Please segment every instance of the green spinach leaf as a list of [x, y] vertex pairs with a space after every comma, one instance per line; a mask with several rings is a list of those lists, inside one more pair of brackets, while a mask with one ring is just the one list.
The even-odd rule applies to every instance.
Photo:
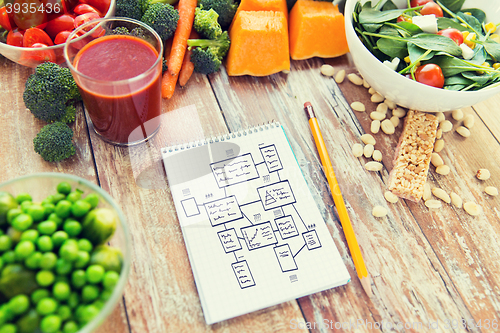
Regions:
[[408, 51], [411, 63], [415, 63], [417, 61], [424, 61], [432, 59], [435, 55], [435, 52], [431, 52], [426, 55], [427, 56], [421, 57], [428, 51], [422, 48], [421, 48], [414, 44], [409, 42], [407, 45], [408, 49]]
[[409, 32], [412, 36], [423, 32], [420, 28], [420, 27], [412, 23], [406, 21], [402, 21], [397, 23], [397, 26], [399, 26], [403, 29]]
[[398, 7], [390, 0], [389, 0], [383, 5], [382, 10], [383, 11], [392, 10], [394, 9], [398, 9]]
[[469, 24], [470, 26], [474, 31], [474, 32], [480, 36], [484, 36], [482, 29], [482, 26], [480, 22], [474, 16], [465, 14], [462, 12], [458, 12], [457, 15], [459, 17]]
[[451, 39], [447, 37], [441, 35], [422, 33], [423, 34], [418, 34], [408, 39], [408, 41], [424, 49], [429, 49], [435, 51], [442, 51], [450, 54], [456, 56], [461, 56], [462, 52], [460, 47]]
[[443, 56], [439, 56], [432, 59], [432, 62], [441, 67], [444, 76], [446, 77], [453, 76], [460, 73], [468, 71], [475, 71], [479, 69], [469, 64], [463, 60], [455, 57]]
[[469, 13], [477, 19], [480, 23], [484, 23], [486, 19], [486, 15], [484, 11], [480, 9], [476, 8], [471, 8], [467, 9], [462, 9], [461, 12], [467, 13], [467, 12]]
[[377, 46], [380, 51], [387, 55], [391, 58], [397, 57], [402, 59], [408, 55], [408, 51], [407, 46], [405, 41], [399, 41], [383, 38], [377, 39]]
[[383, 11], [379, 11], [373, 8], [364, 8], [364, 6], [359, 15], [359, 19], [360, 23], [365, 24], [381, 23], [390, 21], [394, 20], [406, 11], [405, 9], [398, 9]]
[[473, 81], [480, 85], [484, 85], [494, 77], [490, 74], [489, 73], [479, 74], [476, 72], [467, 71], [461, 73], [464, 77]]
[[466, 31], [472, 32], [472, 30], [463, 26], [456, 20], [451, 18], [443, 17], [438, 17], [437, 19], [438, 29], [441, 30], [449, 28], [453, 28], [457, 29], [461, 31], [468, 30]]
[[484, 47], [487, 53], [496, 61], [500, 61], [500, 44], [492, 40], [489, 40], [489, 39], [481, 43]]
[[466, 0], [440, 0], [439, 2], [451, 11], [456, 13], [457, 12], [461, 9], [465, 1]]

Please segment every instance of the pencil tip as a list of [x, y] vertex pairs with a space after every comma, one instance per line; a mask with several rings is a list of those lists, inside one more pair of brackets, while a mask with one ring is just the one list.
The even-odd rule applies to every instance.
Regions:
[[366, 277], [364, 277], [360, 278], [360, 281], [363, 288], [366, 294], [371, 298], [373, 295], [371, 287], [371, 281], [369, 273]]

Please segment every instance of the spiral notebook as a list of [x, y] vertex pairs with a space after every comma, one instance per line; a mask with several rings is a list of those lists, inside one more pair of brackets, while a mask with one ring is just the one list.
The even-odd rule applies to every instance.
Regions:
[[162, 149], [162, 155], [169, 185], [174, 201], [206, 322], [211, 324], [345, 284], [351, 279], [345, 266], [305, 181], [282, 127], [276, 122], [243, 131], [184, 145]]

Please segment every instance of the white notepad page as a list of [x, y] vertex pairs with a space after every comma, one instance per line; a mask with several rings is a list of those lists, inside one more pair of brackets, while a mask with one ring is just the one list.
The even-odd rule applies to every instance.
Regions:
[[341, 285], [346, 284], [350, 277], [306, 183], [282, 127], [277, 122], [244, 131], [179, 147], [163, 148], [162, 153], [169, 186], [173, 197], [206, 322], [211, 324]]

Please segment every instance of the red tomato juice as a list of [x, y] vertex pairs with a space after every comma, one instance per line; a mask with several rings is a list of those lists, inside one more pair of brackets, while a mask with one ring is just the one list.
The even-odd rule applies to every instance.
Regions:
[[[152, 45], [138, 37], [123, 35], [109, 35], [94, 40], [83, 47], [76, 56], [73, 63], [74, 67], [82, 74], [77, 81], [85, 105], [96, 131], [106, 139], [112, 142], [125, 144], [147, 138], [157, 129], [160, 123], [161, 105], [161, 61], [151, 70], [158, 58], [158, 53]], [[140, 135], [136, 135], [135, 129], [139, 128]], [[133, 139], [129, 135], [134, 131]]]

